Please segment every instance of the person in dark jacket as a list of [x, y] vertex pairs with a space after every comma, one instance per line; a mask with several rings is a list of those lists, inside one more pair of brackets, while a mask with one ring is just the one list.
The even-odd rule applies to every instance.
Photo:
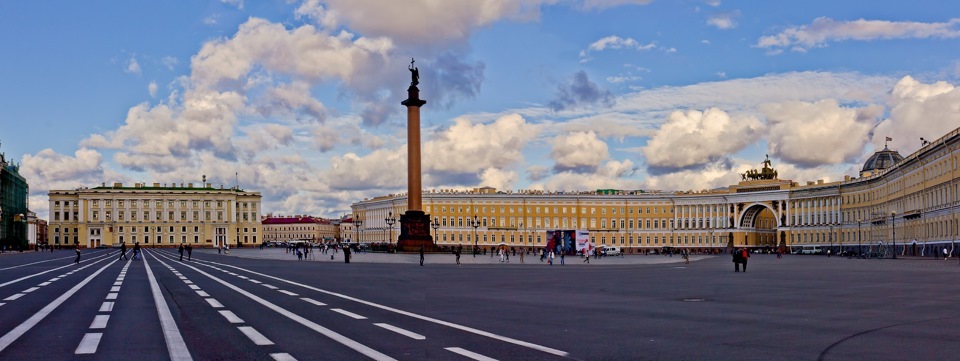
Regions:
[[735, 265], [735, 272], [740, 272], [741, 253], [739, 249], [734, 249], [732, 252], [732, 258], [733, 262]]
[[182, 261], [183, 258], [184, 248], [183, 244], [181, 243], [178, 248], [179, 255], [179, 261]]
[[423, 266], [424, 264], [424, 247], [422, 244], [419, 249], [420, 262], [420, 266]]
[[746, 272], [747, 266], [747, 262], [749, 257], [749, 252], [746, 248], [742, 248], [744, 249], [741, 249], [741, 260], [743, 271], [744, 272]]
[[125, 253], [127, 252], [125, 243], [121, 243], [120, 251], [121, 255], [120, 254], [120, 259], [126, 259]]
[[191, 260], [192, 260], [192, 246], [189, 244], [187, 244], [185, 248], [187, 252], [188, 257], [188, 261]]
[[81, 253], [79, 245], [77, 245], [76, 248], [76, 255], [75, 264], [79, 264], [81, 257]]

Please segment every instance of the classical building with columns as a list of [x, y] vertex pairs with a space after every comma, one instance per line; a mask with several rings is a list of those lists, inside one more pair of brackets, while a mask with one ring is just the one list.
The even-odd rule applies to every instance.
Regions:
[[120, 183], [116, 183], [111, 186], [104, 184], [99, 187], [70, 190], [50, 190], [49, 195], [49, 220], [47, 236], [48, 244], [58, 247], [89, 247], [108, 246], [125, 243], [129, 246], [139, 242], [142, 246], [174, 246], [185, 243], [198, 247], [223, 247], [253, 246], [263, 241], [259, 214], [261, 199], [260, 193], [247, 191], [236, 188], [214, 188], [209, 182], [196, 187], [192, 184], [166, 184], [154, 183], [151, 187], [141, 182], [127, 187]]
[[[623, 247], [628, 253], [665, 247], [713, 250], [736, 247], [795, 249], [807, 245], [838, 251], [866, 252], [880, 248], [891, 249], [895, 241], [898, 255], [928, 254], [935, 247], [957, 254], [954, 244], [958, 239], [958, 159], [960, 143], [959, 128], [905, 156], [886, 148], [877, 152], [866, 161], [860, 175], [833, 182], [802, 182], [780, 179], [769, 160], [764, 160], [762, 169], [748, 171], [738, 184], [721, 189], [692, 192], [677, 192], [626, 190], [600, 190], [585, 192], [502, 191], [491, 188], [478, 188], [470, 191], [432, 190], [422, 192], [423, 210], [432, 218], [431, 231], [438, 246], [517, 247], [544, 247], [546, 230], [569, 229], [587, 230], [593, 244]], [[382, 242], [396, 243], [398, 231], [391, 220], [406, 211], [406, 194], [396, 194], [367, 199], [352, 205], [353, 214], [362, 221], [359, 239], [361, 243]]]

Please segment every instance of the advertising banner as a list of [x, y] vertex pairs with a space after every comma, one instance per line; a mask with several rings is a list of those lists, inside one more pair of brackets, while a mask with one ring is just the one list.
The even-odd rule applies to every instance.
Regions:
[[587, 251], [592, 250], [593, 246], [590, 242], [589, 235], [589, 231], [585, 230], [576, 230], [576, 249], [578, 252], [586, 249]]
[[548, 253], [552, 251], [556, 254], [562, 254], [573, 255], [577, 250], [575, 230], [548, 230], [546, 233], [546, 238], [547, 242], [546, 249]]

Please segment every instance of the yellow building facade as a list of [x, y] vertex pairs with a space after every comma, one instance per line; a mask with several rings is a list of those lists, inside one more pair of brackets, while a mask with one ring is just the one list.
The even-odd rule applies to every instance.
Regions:
[[[666, 247], [716, 250], [729, 247], [782, 248], [814, 245], [835, 251], [866, 251], [863, 247], [892, 247], [895, 240], [898, 254], [924, 254], [934, 247], [947, 247], [956, 255], [953, 243], [958, 239], [958, 154], [960, 128], [903, 158], [886, 148], [870, 158], [859, 176], [833, 182], [798, 182], [780, 179], [768, 160], [763, 162], [763, 169], [743, 173], [743, 181], [724, 189], [695, 192], [664, 192], [601, 190], [586, 192], [506, 192], [482, 187], [471, 191], [426, 191], [422, 193], [424, 211], [434, 220], [434, 241], [438, 246], [472, 245], [487, 248], [503, 245], [510, 247], [544, 247], [546, 230], [588, 230], [593, 244], [623, 247], [629, 253]], [[353, 214], [362, 221], [359, 239], [361, 243], [382, 242], [396, 243], [399, 224], [387, 222], [406, 211], [406, 195], [400, 194], [373, 198], [352, 204]]]
[[139, 182], [131, 187], [125, 187], [119, 182], [111, 186], [103, 185], [99, 187], [70, 190], [50, 190], [49, 195], [49, 219], [47, 238], [49, 244], [62, 247], [72, 247], [76, 245], [90, 248], [124, 243], [130, 246], [137, 243], [147, 247], [162, 246], [172, 247], [183, 243], [198, 247], [226, 247], [249, 246], [262, 242], [262, 235], [259, 214], [261, 199], [259, 192], [244, 191], [234, 188], [215, 188], [209, 183], [196, 187], [192, 184], [167, 184], [154, 183], [151, 187]]
[[273, 242], [289, 242], [302, 241], [314, 243], [323, 242], [332, 242], [338, 239], [340, 235], [340, 228], [336, 221], [308, 216], [295, 215], [293, 216], [269, 216], [262, 219], [263, 237], [264, 241]]

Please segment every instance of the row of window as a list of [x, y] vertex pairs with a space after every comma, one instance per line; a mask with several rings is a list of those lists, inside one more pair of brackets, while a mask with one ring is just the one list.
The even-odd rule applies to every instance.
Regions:
[[[724, 237], [720, 235], [702, 236], [657, 236], [636, 237], [636, 245], [674, 244], [674, 237], [679, 244], [716, 244], [727, 241]], [[451, 234], [443, 233], [441, 236], [441, 242], [461, 242], [472, 243], [473, 239], [471, 234]], [[478, 243], [508, 243], [506, 235], [500, 235], [498, 242], [495, 235], [489, 236], [485, 234], [481, 236], [477, 235], [477, 239]], [[635, 238], [632, 236], [619, 236], [619, 245], [634, 245]], [[597, 236], [590, 236], [592, 244], [607, 245], [608, 240], [607, 236], [600, 236], [600, 243], [597, 243]], [[542, 243], [541, 235], [537, 235], [535, 244], [533, 236], [527, 236], [525, 244], [532, 245]], [[514, 234], [509, 236], [509, 244], [517, 244], [517, 239]], [[614, 236], [609, 236], [611, 246], [617, 244], [618, 237]], [[520, 236], [519, 241], [524, 244], [524, 237]]]
[[[499, 213], [506, 214], [523, 213], [523, 207], [507, 206], [448, 206], [439, 206], [440, 213], [452, 213], [469, 214], [478, 213], [496, 212], [499, 208]], [[599, 211], [601, 215], [606, 214], [609, 208], [611, 214], [632, 214], [636, 213], [657, 214], [662, 214], [673, 213], [672, 207], [599, 207]], [[562, 207], [556, 206], [552, 208], [552, 214], [568, 214], [568, 209], [570, 214], [575, 214], [576, 207]], [[551, 207], [532, 207], [527, 207], [529, 213], [536, 214], [547, 213], [551, 213]], [[699, 205], [697, 209], [703, 213], [706, 206], [706, 212], [717, 212], [721, 210], [718, 205]], [[598, 207], [581, 207], [581, 214], [588, 214], [597, 214]], [[430, 212], [430, 207], [428, 206], [425, 212]]]
[[[139, 201], [134, 199], [130, 200], [125, 200], [121, 199], [116, 201], [117, 207], [124, 207], [128, 205], [131, 207], [136, 207], [140, 204], [145, 207], [149, 207], [151, 200], [145, 200]], [[167, 200], [167, 206], [172, 209], [178, 201], [180, 208], [186, 208], [189, 203], [194, 208], [199, 208], [200, 201], [192, 200], [194, 201], [179, 200], [181, 201]], [[236, 202], [237, 209], [246, 209], [257, 210], [257, 202]], [[107, 199], [102, 200], [103, 206], [111, 207], [114, 200]], [[163, 200], [154, 200], [155, 208], [163, 208]], [[203, 202], [205, 208], [210, 208], [214, 201], [207, 200]], [[223, 208], [225, 201], [220, 200], [216, 201], [216, 208]], [[92, 206], [100, 206], [101, 200], [96, 199], [91, 200]], [[70, 207], [72, 201], [63, 201], [63, 207]], [[62, 204], [58, 200], [54, 202], [54, 207], [59, 208]], [[77, 206], [79, 202], [74, 201], [72, 206]]]

